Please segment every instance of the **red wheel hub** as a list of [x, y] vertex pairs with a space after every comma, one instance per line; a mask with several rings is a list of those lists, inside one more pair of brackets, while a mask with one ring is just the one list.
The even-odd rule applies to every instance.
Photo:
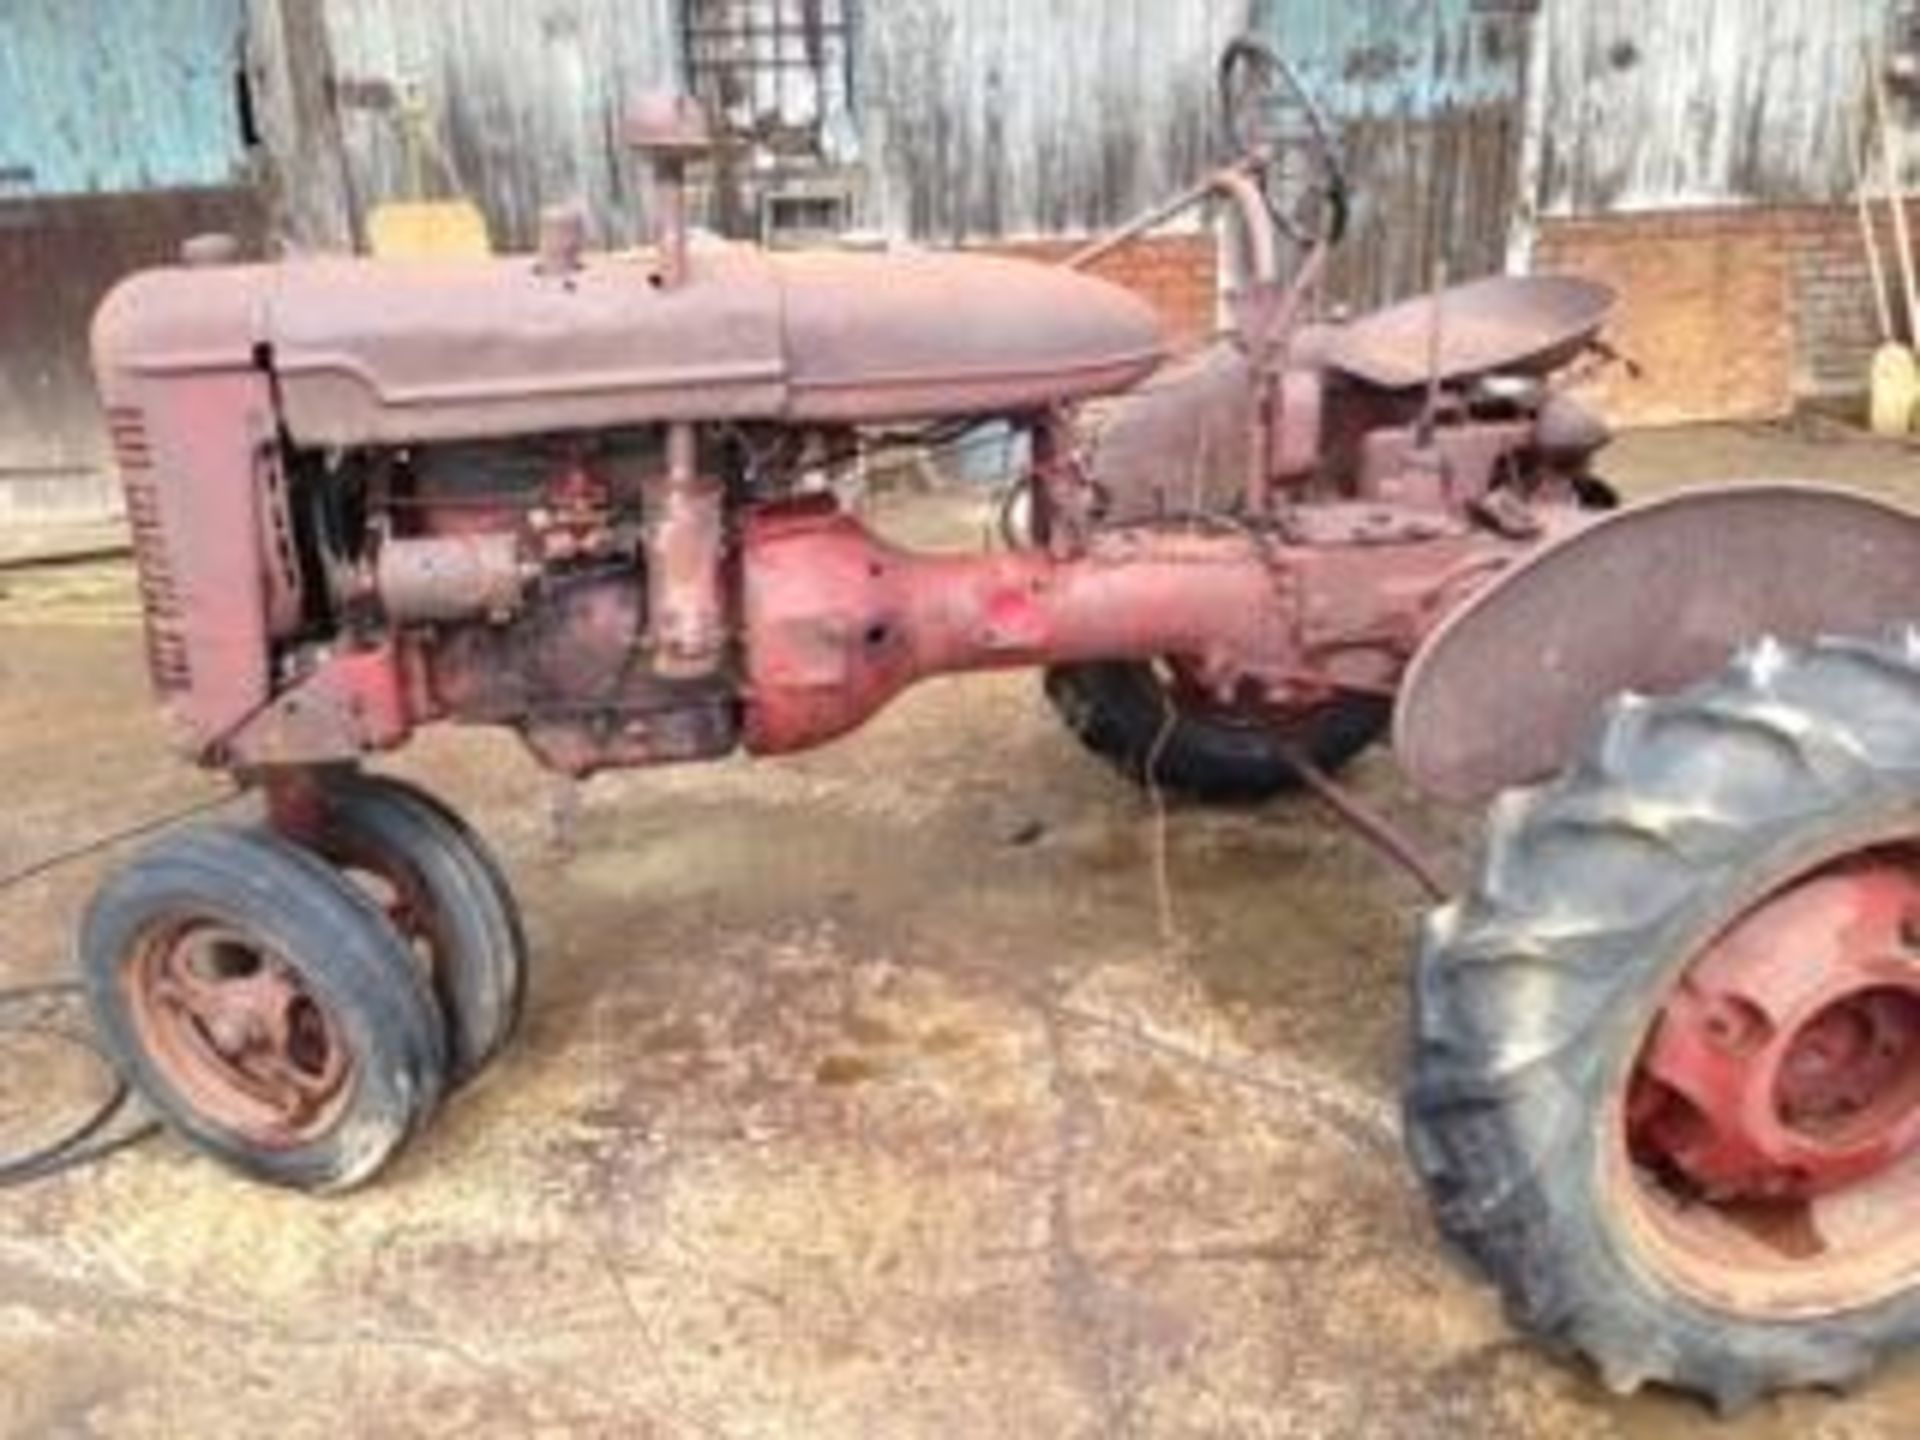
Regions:
[[214, 1122], [243, 1134], [251, 1143], [276, 1149], [305, 1143], [330, 1125], [348, 1088], [354, 1065], [342, 1033], [297, 968], [258, 936], [215, 920], [197, 918], [155, 930], [136, 948], [125, 974], [133, 1020], [152, 1063], [191, 1106]]
[[1879, 1172], [1920, 1143], [1920, 875], [1877, 857], [1819, 873], [1749, 910], [1694, 963], [1669, 999], [1642, 1052], [1627, 1106], [1628, 1141], [1636, 1161], [1677, 1171], [1712, 1200], [1795, 1200], [1828, 1193]]

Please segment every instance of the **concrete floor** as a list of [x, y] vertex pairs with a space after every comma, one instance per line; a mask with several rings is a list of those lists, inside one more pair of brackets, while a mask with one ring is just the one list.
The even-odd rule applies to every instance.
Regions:
[[[373, 1189], [325, 1202], [252, 1187], [165, 1139], [68, 1178], [0, 1195], [0, 1435], [1214, 1436], [1891, 1438], [1920, 1428], [1920, 1362], [1893, 1369], [1857, 1398], [1795, 1397], [1718, 1428], [1691, 1402], [1653, 1395], [1622, 1402], [1516, 1339], [1488, 1293], [1441, 1254], [1397, 1145], [1395, 1106], [1413, 894], [1308, 804], [1166, 816], [1080, 754], [1022, 675], [928, 685], [852, 740], [814, 757], [605, 778], [588, 786], [569, 850], [556, 842], [550, 783], [499, 736], [434, 733], [398, 761], [476, 819], [502, 852], [522, 895], [538, 961], [527, 1026], [516, 1048]], [[168, 760], [145, 699], [125, 573], [94, 569], [9, 578], [0, 611], [0, 868], [208, 791], [206, 781]], [[1912, 452], [1723, 431], [1641, 437], [1612, 467], [1632, 492], [1717, 473], [1853, 477], [1920, 498]], [[56, 977], [95, 865], [83, 865], [0, 896], [0, 981]], [[28, 1044], [0, 1043], [0, 1144], [87, 1098], [87, 1072]], [[1473, 818], [1422, 807], [1376, 754], [1358, 772], [1369, 794], [1461, 855]], [[889, 508], [896, 529], [953, 535], [978, 523], [961, 501], [924, 498]], [[1154, 880], [1163, 839], [1169, 911]]]

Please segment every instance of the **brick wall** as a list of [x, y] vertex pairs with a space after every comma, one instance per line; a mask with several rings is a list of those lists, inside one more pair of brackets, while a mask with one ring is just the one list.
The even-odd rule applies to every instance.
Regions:
[[[1586, 275], [1612, 285], [1623, 297], [1609, 335], [1644, 371], [1637, 380], [1614, 367], [1593, 387], [1598, 400], [1619, 423], [1652, 425], [1783, 416], [1801, 399], [1863, 394], [1869, 359], [1880, 339], [1857, 214], [1852, 206], [1704, 210], [1545, 223], [1536, 246], [1534, 269]], [[1176, 350], [1198, 346], [1215, 332], [1219, 257], [1210, 234], [1149, 237], [1103, 258], [1091, 271], [1140, 293], [1162, 315]], [[994, 244], [993, 251], [1056, 262], [1084, 243], [1071, 239]], [[1880, 208], [1884, 258], [1898, 290], [1890, 224]], [[1919, 202], [1913, 209], [1915, 233], [1920, 236]], [[1905, 314], [1896, 294], [1895, 323]]]
[[[1089, 267], [1089, 272], [1122, 285], [1144, 297], [1160, 314], [1167, 329], [1169, 344], [1177, 351], [1192, 350], [1210, 338], [1216, 328], [1217, 247], [1211, 233], [1149, 237], [1120, 248]], [[1084, 245], [1085, 241], [1036, 240], [992, 245], [993, 252], [1056, 263]]]
[[[1865, 250], [1854, 208], [1843, 206], [1781, 209], [1728, 209], [1546, 223], [1535, 253], [1535, 270], [1582, 274], [1611, 284], [1622, 293], [1621, 309], [1609, 333], [1618, 347], [1645, 367], [1638, 381], [1615, 369], [1594, 388], [1610, 414], [1624, 423], [1657, 424], [1713, 419], [1772, 418], [1787, 413], [1798, 399], [1860, 394], [1865, 388], [1868, 359], [1879, 340]], [[1890, 225], [1883, 225], [1883, 254], [1889, 267], [1895, 265]]]

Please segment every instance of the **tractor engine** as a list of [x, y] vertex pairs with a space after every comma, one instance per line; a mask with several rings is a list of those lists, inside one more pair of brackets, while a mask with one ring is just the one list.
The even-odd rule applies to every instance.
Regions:
[[[802, 531], [832, 569], [847, 558], [847, 533], [818, 477], [853, 454], [860, 429], [997, 416], [1052, 431], [1056, 406], [1126, 387], [1161, 359], [1156, 321], [1128, 293], [1081, 275], [990, 257], [773, 256], [720, 244], [669, 264], [661, 254], [392, 263], [348, 259], [149, 271], [121, 284], [95, 319], [96, 362], [134, 533], [154, 683], [187, 751], [202, 763], [249, 770], [341, 760], [400, 744], [417, 724], [441, 719], [515, 726], [545, 762], [568, 772], [721, 754], [735, 746], [756, 693], [779, 705], [778, 673], [821, 636], [771, 639], [778, 622], [753, 585], [766, 547], [788, 556]], [[811, 742], [786, 721], [759, 728], [763, 749]]]
[[402, 634], [422, 715], [517, 727], [545, 762], [574, 774], [608, 765], [696, 759], [733, 749], [738, 727], [730, 615], [722, 550], [723, 486], [657, 433], [611, 432], [606, 435], [437, 445], [377, 454], [295, 484], [310, 520], [308, 572], [325, 578], [309, 617], [316, 635], [352, 633], [375, 645], [387, 630]]

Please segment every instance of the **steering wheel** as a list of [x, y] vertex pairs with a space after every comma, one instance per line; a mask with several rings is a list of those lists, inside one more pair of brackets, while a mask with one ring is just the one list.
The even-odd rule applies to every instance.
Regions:
[[1229, 41], [1217, 66], [1223, 129], [1237, 151], [1256, 165], [1266, 206], [1279, 230], [1304, 249], [1337, 243], [1345, 233], [1349, 217], [1349, 187], [1342, 151], [1335, 129], [1292, 65], [1270, 43], [1248, 34]]

